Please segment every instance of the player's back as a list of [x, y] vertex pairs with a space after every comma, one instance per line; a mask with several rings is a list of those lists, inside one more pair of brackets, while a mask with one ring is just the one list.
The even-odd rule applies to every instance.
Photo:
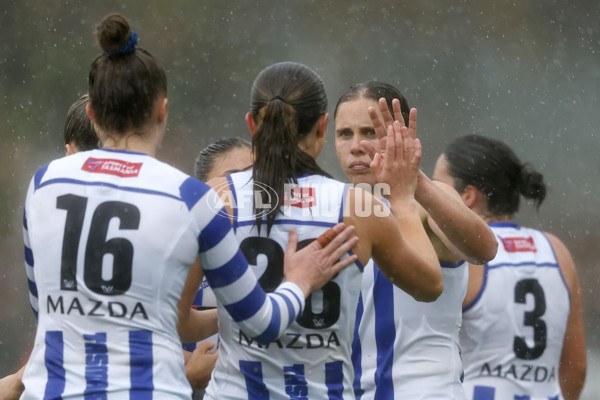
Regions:
[[463, 332], [461, 336], [465, 374], [465, 391], [469, 399], [562, 399], [558, 378], [558, 368], [569, 310], [569, 293], [556, 259], [553, 248], [547, 238], [542, 232], [508, 223], [490, 224], [499, 241], [498, 253], [495, 259], [486, 264], [483, 284], [476, 298], [463, 309]]
[[466, 289], [468, 274], [466, 262], [450, 263], [441, 262], [444, 282], [444, 289], [440, 297], [432, 303], [419, 302], [391, 283], [371, 260], [365, 267], [361, 293], [361, 300], [357, 320], [357, 332], [352, 353], [355, 372], [355, 388], [358, 398], [363, 400], [374, 399], [429, 399], [434, 398], [465, 399], [461, 381], [462, 368], [458, 338], [461, 322], [461, 308]]
[[26, 386], [25, 398], [68, 398], [77, 393], [109, 393], [109, 399], [126, 398], [153, 394], [162, 398], [189, 398], [190, 389], [185, 377], [181, 349], [176, 330], [177, 304], [190, 266], [198, 255], [198, 227], [190, 215], [189, 207], [208, 189], [206, 185], [147, 155], [102, 149], [80, 153], [51, 162], [36, 173], [26, 201], [24, 222], [28, 271], [31, 278], [33, 307], [38, 307], [39, 317], [35, 346], [23, 380]]
[[[266, 346], [261, 346], [245, 336], [231, 320], [221, 305], [219, 305], [219, 333], [221, 340], [216, 368], [206, 392], [211, 399], [288, 399], [292, 398], [329, 399], [355, 399], [352, 390], [352, 370], [350, 360], [350, 347], [353, 334], [355, 314], [360, 288], [360, 279], [362, 268], [358, 262], [343, 270], [320, 290], [307, 297], [305, 311], [288, 329], [280, 339]], [[343, 199], [346, 189], [345, 184], [325, 177], [312, 175], [299, 178], [299, 187], [292, 192], [292, 198], [283, 199], [283, 214], [278, 216], [268, 236], [265, 222], [262, 227], [259, 235], [254, 224], [252, 171], [229, 175], [233, 198], [238, 207], [234, 211], [234, 225], [240, 246], [263, 288], [268, 292], [273, 291], [283, 280], [283, 258], [287, 243], [289, 230], [293, 228], [298, 232], [299, 248], [309, 243], [325, 231], [343, 219]]]

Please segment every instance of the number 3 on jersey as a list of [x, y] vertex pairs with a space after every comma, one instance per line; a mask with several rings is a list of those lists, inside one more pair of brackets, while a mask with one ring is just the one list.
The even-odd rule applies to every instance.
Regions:
[[536, 279], [524, 279], [517, 282], [514, 292], [514, 300], [516, 303], [525, 304], [527, 294], [533, 295], [534, 305], [533, 311], [525, 311], [523, 325], [533, 327], [534, 347], [529, 347], [523, 337], [514, 336], [513, 349], [517, 358], [527, 360], [533, 360], [539, 358], [543, 353], [546, 347], [547, 331], [547, 327], [545, 321], [541, 319], [546, 310], [546, 306], [545, 295], [542, 287]]
[[[248, 237], [241, 242], [240, 247], [249, 264], [257, 266], [260, 253], [266, 257], [267, 264], [264, 271], [258, 280], [262, 288], [267, 292], [273, 292], [282, 281], [284, 276], [283, 265], [284, 267], [284, 251], [280, 245], [275, 241], [269, 238], [261, 237]], [[310, 329], [325, 329], [336, 323], [340, 315], [340, 305], [341, 291], [339, 286], [335, 281], [331, 280], [321, 288], [322, 296], [322, 306], [317, 308], [316, 299], [318, 291], [310, 295], [306, 300], [306, 305], [303, 314], [296, 320], [302, 327]], [[316, 239], [307, 239], [299, 242], [297, 247], [298, 251]]]
[[[119, 295], [125, 293], [130, 287], [132, 278], [133, 246], [129, 240], [122, 238], [112, 238], [107, 240], [107, 235], [111, 219], [116, 218], [119, 222], [119, 230], [135, 230], [139, 228], [140, 218], [140, 213], [138, 208], [132, 204], [115, 201], [108, 201], [98, 205], [93, 213], [86, 245], [83, 270], [84, 281], [87, 288], [96, 293], [106, 295]], [[87, 204], [87, 197], [68, 194], [57, 198], [57, 209], [67, 210], [61, 258], [61, 290], [76, 291], [77, 287], [76, 273], [77, 269], [77, 261]], [[108, 279], [103, 279], [103, 259], [106, 254], [113, 255], [112, 277]]]

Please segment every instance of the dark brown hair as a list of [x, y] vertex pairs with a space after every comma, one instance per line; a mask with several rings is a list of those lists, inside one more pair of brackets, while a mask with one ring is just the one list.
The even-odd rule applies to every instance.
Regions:
[[67, 114], [64, 129], [64, 143], [67, 144], [74, 143], [78, 151], [82, 151], [95, 149], [99, 147], [99, 139], [94, 129], [93, 124], [86, 112], [86, 106], [90, 100], [87, 94], [82, 96], [75, 102], [71, 106]]
[[246, 148], [250, 150], [252, 149], [252, 145], [246, 140], [234, 137], [228, 137], [224, 138], [221, 138], [202, 149], [195, 160], [195, 177], [203, 181], [207, 181], [207, 179], [214, 166], [217, 157], [224, 155], [237, 148]]
[[[298, 147], [299, 142], [308, 134], [327, 109], [327, 99], [323, 81], [314, 71], [302, 64], [290, 62], [282, 62], [270, 66], [261, 71], [253, 83], [251, 94], [251, 113], [256, 125], [252, 141], [255, 160], [253, 171], [254, 186], [256, 191], [261, 193], [264, 204], [268, 204], [269, 210], [267, 214], [267, 234], [280, 210], [285, 183], [290, 182], [297, 183], [297, 176], [306, 173], [330, 176], [321, 169], [313, 158]], [[257, 209], [255, 204], [256, 224], [260, 232], [263, 209]], [[279, 197], [269, 195], [262, 189], [265, 185], [270, 187]]]
[[336, 105], [334, 113], [334, 120], [337, 115], [338, 108], [342, 103], [356, 100], [360, 98], [366, 98], [378, 102], [381, 97], [385, 98], [391, 114], [393, 115], [392, 100], [395, 98], [400, 101], [401, 111], [405, 124], [408, 125], [408, 122], [410, 109], [407, 101], [403, 94], [395, 87], [386, 83], [374, 80], [359, 83], [352, 86], [340, 97]]
[[89, 91], [90, 101], [97, 125], [104, 130], [122, 133], [144, 125], [153, 113], [156, 101], [161, 96], [167, 96], [167, 84], [165, 72], [158, 64], [149, 52], [135, 47], [137, 36], [131, 29], [126, 18], [118, 14], [110, 14], [101, 21], [97, 28], [98, 41], [103, 50], [103, 54], [97, 57], [92, 64], [89, 76]]
[[455, 188], [459, 193], [463, 192], [467, 185], [472, 185], [481, 191], [488, 199], [488, 210], [495, 215], [512, 215], [518, 211], [520, 195], [533, 200], [537, 209], [546, 197], [546, 187], [542, 174], [538, 172], [528, 163], [522, 163], [510, 147], [504, 143], [498, 140], [477, 135], [468, 135], [457, 138], [449, 144], [444, 152], [448, 165], [448, 172], [455, 180]]

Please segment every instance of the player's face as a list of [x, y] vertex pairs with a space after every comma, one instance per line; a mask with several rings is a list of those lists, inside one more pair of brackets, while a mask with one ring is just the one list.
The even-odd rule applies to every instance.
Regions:
[[370, 169], [371, 160], [365, 148], [359, 143], [363, 140], [371, 142], [378, 151], [379, 149], [379, 141], [377, 137], [367, 110], [371, 106], [375, 108], [379, 114], [378, 104], [375, 100], [362, 98], [340, 104], [335, 120], [335, 139], [336, 151], [340, 165], [348, 178], [353, 184], [364, 183], [372, 185], [376, 183], [373, 175]]
[[229, 174], [249, 169], [253, 163], [253, 157], [251, 149], [244, 147], [237, 147], [220, 156], [215, 159], [213, 168], [208, 175], [208, 180], [217, 177], [222, 177]]
[[449, 174], [448, 169], [448, 165], [446, 157], [443, 153], [437, 159], [433, 174], [433, 179], [447, 184], [455, 189], [455, 179]]

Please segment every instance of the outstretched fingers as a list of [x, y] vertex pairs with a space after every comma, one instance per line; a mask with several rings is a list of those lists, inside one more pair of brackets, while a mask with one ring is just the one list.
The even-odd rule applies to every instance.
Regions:
[[400, 101], [396, 98], [392, 100], [392, 106], [395, 120], [399, 121], [404, 127], [406, 124], [403, 117], [401, 109]]
[[368, 110], [369, 116], [373, 125], [374, 130], [377, 136], [380, 140], [386, 137], [386, 127], [389, 125], [384, 125], [384, 124], [381, 120], [374, 107], [368, 107]]

